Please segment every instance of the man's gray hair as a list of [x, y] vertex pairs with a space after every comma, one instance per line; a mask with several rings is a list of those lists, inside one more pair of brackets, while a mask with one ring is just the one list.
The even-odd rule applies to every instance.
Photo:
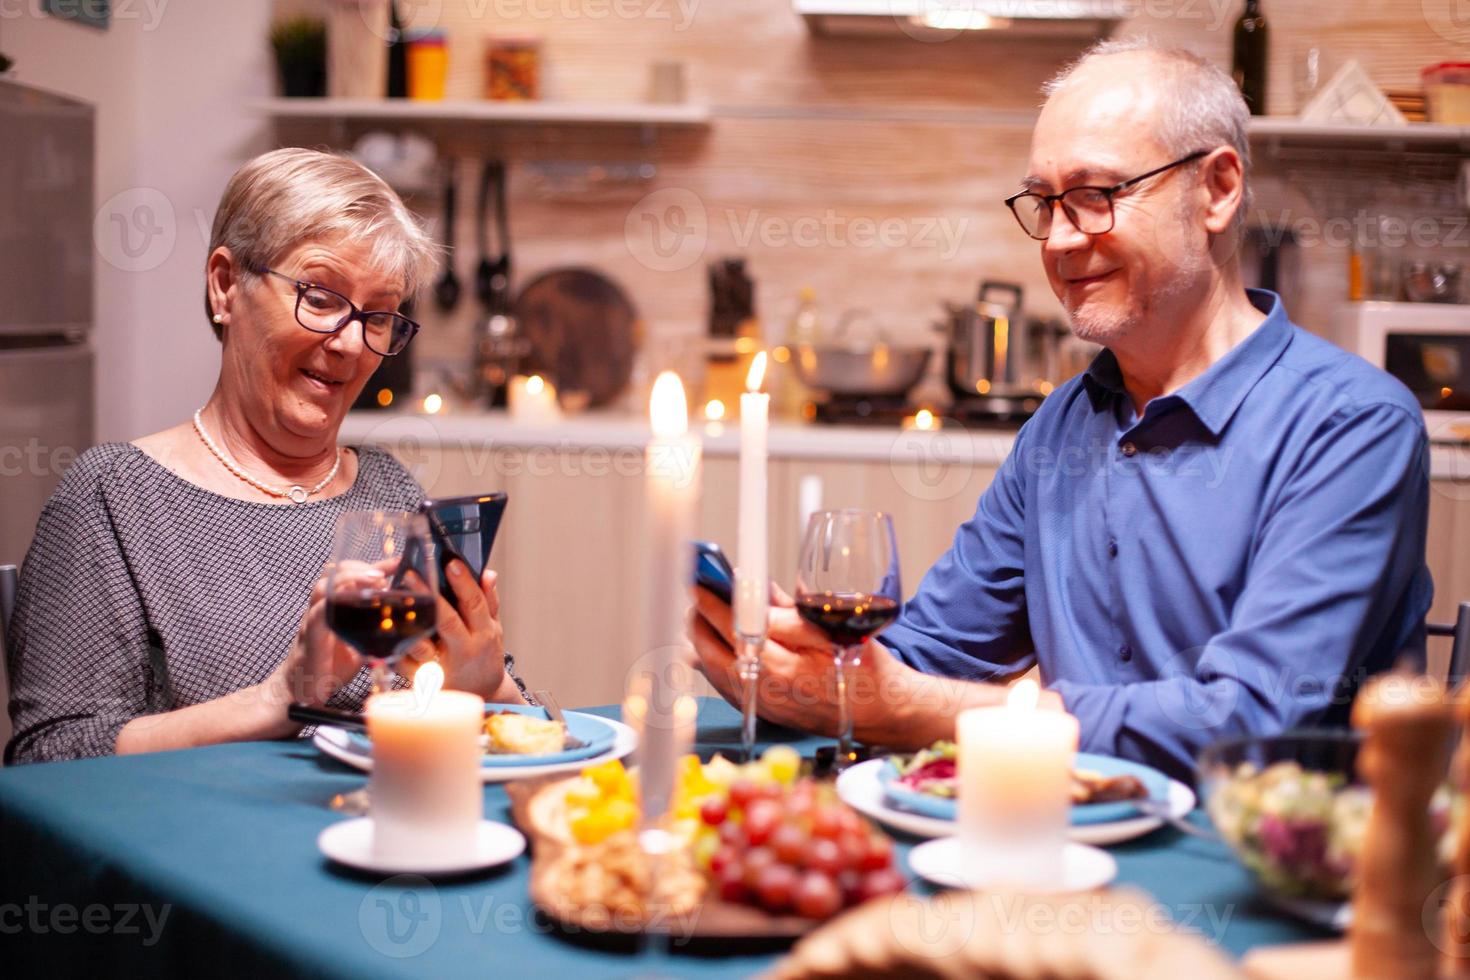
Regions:
[[1211, 149], [1227, 144], [1234, 148], [1242, 162], [1243, 196], [1232, 227], [1238, 232], [1243, 229], [1253, 200], [1250, 183], [1251, 159], [1248, 133], [1249, 111], [1233, 79], [1216, 65], [1187, 48], [1162, 44], [1146, 36], [1097, 42], [1042, 87], [1042, 94], [1048, 99], [1068, 84], [1076, 70], [1091, 59], [1118, 54], [1138, 52], [1153, 55], [1168, 79], [1161, 96], [1162, 117], [1157, 120], [1156, 135], [1169, 157], [1179, 158], [1201, 149]]

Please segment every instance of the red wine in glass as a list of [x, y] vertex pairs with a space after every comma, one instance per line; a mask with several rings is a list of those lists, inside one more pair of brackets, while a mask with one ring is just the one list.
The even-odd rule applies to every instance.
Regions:
[[891, 519], [886, 513], [857, 510], [819, 511], [811, 515], [798, 560], [795, 602], [800, 616], [830, 638], [834, 651], [834, 673], [839, 739], [833, 768], [841, 771], [854, 761], [852, 708], [848, 680], [849, 671], [857, 665], [862, 645], [897, 618], [902, 600], [896, 540]]
[[394, 662], [423, 637], [432, 632], [436, 625], [436, 605], [433, 594], [405, 589], [347, 589], [330, 594], [326, 604], [327, 626], [366, 659], [388, 663]]
[[901, 605], [895, 600], [886, 596], [857, 593], [822, 592], [803, 595], [797, 602], [797, 610], [802, 619], [818, 628], [835, 644], [842, 647], [856, 646], [875, 635], [897, 618]]

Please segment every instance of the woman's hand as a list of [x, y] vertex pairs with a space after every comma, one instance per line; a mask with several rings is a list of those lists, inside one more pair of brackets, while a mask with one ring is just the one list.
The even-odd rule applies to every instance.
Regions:
[[339, 639], [326, 623], [326, 597], [327, 579], [325, 575], [314, 584], [310, 603], [286, 658], [266, 682], [267, 687], [286, 701], [304, 702], [313, 706], [322, 706], [338, 690], [350, 682], [360, 668], [361, 662], [352, 649]]
[[487, 567], [478, 585], [465, 562], [455, 558], [449, 563], [447, 577], [457, 601], [454, 605], [437, 595], [437, 634], [435, 640], [416, 646], [399, 665], [400, 671], [411, 677], [421, 663], [437, 658], [445, 672], [445, 687], [479, 694], [488, 701], [522, 702], [518, 689], [504, 669], [504, 633], [499, 619], [500, 603], [497, 588], [497, 573]]

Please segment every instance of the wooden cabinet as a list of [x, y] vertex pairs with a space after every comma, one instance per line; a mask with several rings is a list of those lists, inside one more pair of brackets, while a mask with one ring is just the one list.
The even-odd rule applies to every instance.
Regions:
[[[387, 444], [436, 496], [500, 489], [510, 493], [510, 503], [491, 562], [501, 573], [502, 610], [508, 646], [529, 686], [550, 686], [567, 706], [620, 701], [626, 672], [641, 653], [643, 605], [642, 452], [636, 448], [426, 447]], [[799, 486], [806, 476], [822, 480], [822, 506], [882, 509], [894, 515], [906, 594], [913, 594], [927, 569], [949, 547], [956, 528], [972, 515], [980, 495], [996, 474], [993, 465], [791, 458], [772, 458], [770, 474], [770, 565], [774, 578], [789, 591], [800, 541]], [[1470, 538], [1470, 485], [1437, 479], [1432, 485], [1428, 559], [1437, 587], [1432, 619], [1450, 620], [1461, 598], [1470, 599], [1470, 553], [1456, 543]], [[722, 543], [735, 556], [738, 484], [735, 456], [706, 454], [697, 534]], [[1431, 644], [1431, 664], [1441, 668], [1448, 651]]]

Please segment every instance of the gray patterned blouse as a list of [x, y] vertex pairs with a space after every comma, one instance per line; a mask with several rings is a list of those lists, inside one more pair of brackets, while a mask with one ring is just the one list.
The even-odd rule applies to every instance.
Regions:
[[[70, 468], [45, 507], [22, 569], [8, 645], [14, 735], [4, 754], [8, 764], [113, 754], [118, 731], [133, 718], [209, 701], [263, 680], [283, 661], [296, 634], [314, 583], [329, 557], [335, 522], [343, 512], [374, 509], [413, 510], [424, 497], [420, 486], [393, 457], [375, 448], [356, 448], [360, 466], [352, 488], [337, 497], [290, 506], [238, 500], [213, 493], [181, 478], [130, 443], [110, 443], [91, 448]], [[331, 706], [358, 710], [370, 688], [366, 667], [328, 701]]]

